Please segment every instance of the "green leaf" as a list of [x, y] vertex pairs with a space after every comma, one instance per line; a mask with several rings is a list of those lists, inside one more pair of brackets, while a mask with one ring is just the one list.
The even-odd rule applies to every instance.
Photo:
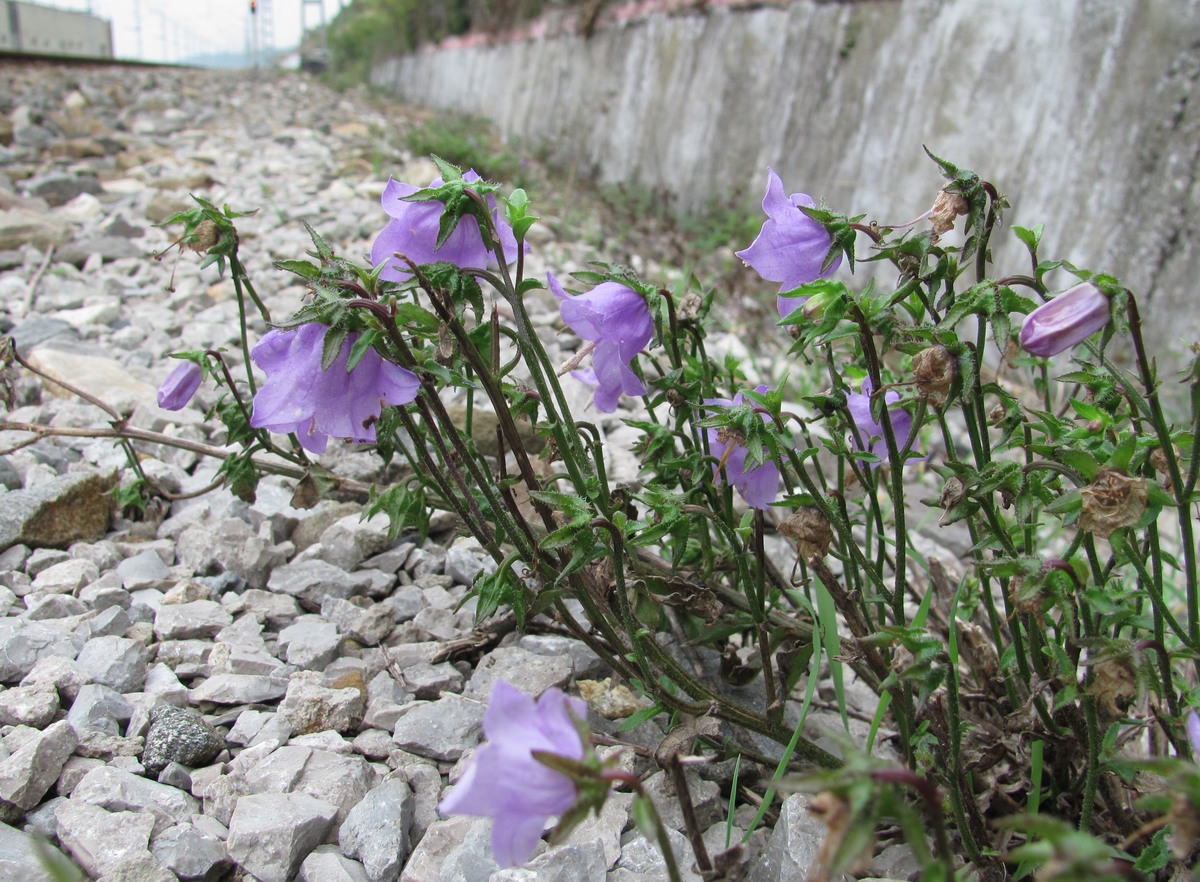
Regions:
[[316, 255], [323, 261], [332, 262], [334, 259], [334, 253], [324, 240], [307, 221], [303, 221], [303, 224], [310, 236], [316, 249]]
[[1031, 228], [1027, 228], [1015, 225], [1012, 229], [1017, 238], [1023, 243], [1032, 254], [1036, 252], [1039, 246], [1044, 227], [1041, 223]]
[[348, 373], [353, 370], [359, 363], [367, 351], [371, 350], [375, 341], [380, 335], [378, 331], [374, 329], [369, 329], [361, 334], [352, 346], [347, 361], [347, 365], [346, 369]]
[[307, 280], [315, 280], [319, 278], [321, 274], [321, 269], [311, 262], [302, 260], [282, 260], [274, 263], [275, 267], [282, 270], [293, 273]]
[[453, 181], [458, 181], [462, 179], [462, 170], [457, 166], [447, 161], [436, 155], [431, 155], [432, 160], [438, 168], [440, 175], [445, 183], [449, 183]]
[[441, 326], [441, 320], [431, 311], [412, 302], [402, 302], [395, 305], [394, 310], [397, 324], [408, 328], [420, 334], [430, 336], [438, 333]]
[[329, 370], [341, 351], [342, 346], [349, 332], [345, 327], [332, 327], [327, 330], [324, 338], [321, 363], [321, 370]]

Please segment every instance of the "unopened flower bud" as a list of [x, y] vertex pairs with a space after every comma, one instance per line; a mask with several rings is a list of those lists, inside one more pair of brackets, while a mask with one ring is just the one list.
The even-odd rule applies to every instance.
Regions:
[[779, 532], [794, 542], [801, 558], [806, 561], [816, 558], [824, 557], [833, 542], [834, 536], [829, 520], [815, 507], [801, 507], [779, 525]]
[[1101, 470], [1089, 486], [1081, 489], [1082, 509], [1078, 528], [1106, 539], [1116, 530], [1135, 524], [1145, 512], [1147, 505], [1146, 479], [1141, 477], [1134, 478], [1114, 469]]
[[827, 307], [834, 303], [839, 295], [835, 291], [826, 290], [810, 296], [805, 301], [802, 308], [802, 315], [809, 320], [817, 320], [821, 319]]
[[936, 406], [944, 403], [959, 373], [958, 359], [944, 346], [935, 345], [918, 352], [912, 359], [913, 380], [918, 390]]
[[952, 229], [956, 218], [969, 212], [969, 206], [967, 201], [961, 194], [951, 193], [944, 189], [938, 193], [930, 214], [933, 235], [938, 236]]
[[219, 230], [216, 223], [210, 219], [205, 219], [198, 224], [193, 232], [194, 239], [187, 243], [190, 249], [197, 252], [207, 252], [219, 242]]
[[180, 361], [159, 388], [157, 395], [158, 406], [166, 410], [178, 411], [187, 405], [199, 387], [203, 376], [201, 368], [192, 361]]
[[1044, 357], [1054, 355], [1074, 346], [1107, 325], [1111, 316], [1111, 306], [1108, 297], [1093, 284], [1085, 282], [1071, 288], [1031, 312], [1025, 319], [1020, 332], [1020, 341], [1023, 348], [1032, 355]]

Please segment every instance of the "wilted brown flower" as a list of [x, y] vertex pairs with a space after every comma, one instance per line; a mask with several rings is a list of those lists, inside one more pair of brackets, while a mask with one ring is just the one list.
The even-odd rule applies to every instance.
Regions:
[[959, 372], [958, 361], [945, 346], [935, 345], [922, 350], [914, 356], [912, 361], [913, 381], [920, 393], [929, 399], [932, 404], [939, 406], [944, 403]]
[[1135, 478], [1114, 469], [1105, 468], [1101, 470], [1091, 484], [1080, 491], [1083, 499], [1079, 528], [1106, 539], [1116, 530], [1135, 524], [1144, 514], [1147, 504], [1146, 478], [1139, 477]]
[[688, 292], [682, 299], [679, 304], [677, 314], [678, 320], [688, 322], [696, 320], [699, 315], [703, 302], [699, 294], [692, 292]]
[[[825, 791], [812, 796], [807, 805], [808, 813], [823, 823], [827, 829], [826, 836], [808, 872], [805, 882], [827, 882], [830, 877], [829, 871], [833, 859], [850, 829], [852, 818], [849, 802], [843, 797], [832, 792]], [[850, 866], [844, 868], [845, 872], [858, 873], [865, 871], [873, 852], [874, 840], [869, 840], [860, 854], [854, 857]]]
[[1181, 859], [1191, 854], [1192, 850], [1200, 839], [1200, 808], [1191, 802], [1187, 796], [1181, 793], [1174, 793], [1172, 807], [1167, 816], [1172, 832], [1170, 838], [1173, 852]]
[[1094, 676], [1089, 691], [1096, 699], [1098, 708], [1108, 719], [1116, 719], [1124, 716], [1132, 701], [1138, 693], [1137, 675], [1130, 658], [1126, 656], [1115, 656], [1102, 659], [1093, 666]]
[[777, 527], [780, 533], [793, 541], [801, 558], [806, 561], [816, 557], [824, 557], [833, 542], [834, 535], [829, 521], [818, 509], [811, 507], [800, 507]]
[[198, 224], [193, 232], [194, 240], [187, 243], [188, 248], [196, 252], [208, 252], [219, 240], [219, 231], [216, 223], [210, 219], [205, 219]]
[[944, 485], [938, 501], [939, 506], [947, 511], [962, 502], [966, 495], [966, 487], [963, 481], [956, 476], [950, 476]]
[[959, 194], [951, 193], [944, 189], [938, 193], [931, 211], [930, 218], [934, 236], [939, 236], [953, 228], [956, 217], [967, 214], [969, 210], [969, 206], [965, 198]]
[[[1162, 447], [1156, 447], [1150, 454], [1149, 461], [1155, 470], [1162, 478], [1163, 484], [1168, 493], [1173, 492], [1173, 483], [1171, 477], [1167, 459]], [[1176, 460], [1178, 458], [1178, 449], [1175, 449]]]

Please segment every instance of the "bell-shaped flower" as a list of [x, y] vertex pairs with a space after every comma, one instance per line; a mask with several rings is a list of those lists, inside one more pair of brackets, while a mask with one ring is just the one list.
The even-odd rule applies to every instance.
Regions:
[[[888, 452], [882, 423], [873, 416], [871, 403], [873, 388], [870, 379], [866, 377], [862, 384], [860, 393], [850, 393], [847, 398], [847, 407], [855, 428], [854, 438], [857, 449], [872, 453], [878, 459], [870, 464], [873, 469], [888, 461]], [[908, 443], [912, 430], [913, 420], [911, 414], [901, 408], [885, 409], [901, 399], [898, 392], [888, 390], [884, 395], [885, 407], [884, 416], [890, 423], [898, 452], [902, 451]], [[920, 458], [910, 454], [909, 461]]]
[[[719, 460], [713, 467], [715, 480], [720, 480], [723, 466], [725, 478], [751, 508], [765, 509], [778, 498], [781, 484], [781, 473], [775, 460], [768, 460], [757, 466], [745, 467], [749, 448], [730, 430], [723, 427], [708, 427], [707, 432], [710, 453]], [[739, 392], [733, 399], [716, 398], [704, 400], [704, 404], [713, 408], [742, 406], [745, 402], [744, 394]], [[755, 391], [761, 393], [768, 391], [769, 386], [759, 385]], [[763, 414], [763, 420], [769, 419]]]
[[603, 282], [585, 294], [569, 296], [554, 275], [547, 274], [549, 289], [559, 299], [562, 318], [576, 335], [595, 344], [592, 350], [595, 387], [594, 404], [600, 412], [613, 413], [621, 395], [641, 396], [646, 394], [645, 386], [629, 366], [631, 361], [653, 336], [654, 326], [645, 298], [630, 288], [617, 282]]
[[369, 348], [352, 370], [347, 370], [349, 355], [358, 333], [348, 334], [328, 370], [321, 367], [327, 325], [306, 323], [293, 330], [271, 330], [252, 348], [251, 358], [268, 376], [254, 397], [250, 425], [279, 433], [295, 433], [303, 447], [314, 453], [323, 453], [330, 435], [355, 443], [373, 443], [376, 439], [375, 425], [384, 405], [400, 406], [414, 400], [420, 384], [415, 374], [382, 358], [376, 350]]
[[[407, 265], [394, 256], [400, 253], [418, 265], [444, 261], [462, 268], [482, 268], [488, 266], [494, 255], [485, 245], [476, 218], [468, 214], [461, 217], [454, 230], [441, 247], [437, 247], [441, 215], [445, 207], [442, 202], [435, 200], [412, 202], [403, 200], [422, 189], [390, 178], [382, 196], [382, 206], [391, 219], [375, 240], [371, 252], [372, 263], [376, 265], [386, 260], [388, 264], [381, 274], [382, 279], [401, 282], [411, 275]], [[507, 263], [516, 259], [517, 247], [512, 229], [496, 206], [494, 197], [487, 195], [487, 200]], [[463, 174], [463, 180], [470, 183], [481, 179], [473, 169]], [[428, 187], [433, 188], [444, 184], [439, 176]]]
[[491, 842], [494, 855], [500, 866], [514, 866], [529, 860], [551, 817], [561, 816], [575, 804], [579, 792], [571, 778], [534, 758], [534, 752], [551, 754], [573, 760], [583, 760], [586, 749], [575, 721], [586, 719], [587, 705], [579, 698], [569, 697], [556, 687], [545, 691], [537, 701], [503, 680], [496, 681], [483, 721], [483, 730], [487, 740], [475, 753], [462, 777], [438, 807], [440, 812], [493, 818]]
[[[841, 264], [840, 253], [825, 267], [833, 238], [822, 224], [806, 215], [800, 208], [816, 206], [814, 200], [804, 192], [785, 196], [782, 181], [773, 169], [768, 168], [768, 181], [762, 207], [767, 216], [759, 234], [749, 248], [734, 252], [766, 281], [780, 283], [779, 292], [788, 291], [821, 278], [826, 278], [833, 274]], [[805, 298], [780, 298], [776, 300], [781, 317], [800, 307]]]
[[1190, 710], [1187, 716], [1185, 726], [1188, 739], [1192, 748], [1195, 760], [1200, 762], [1200, 715], [1194, 710]]
[[198, 364], [185, 360], [179, 362], [159, 388], [157, 392], [158, 406], [166, 410], [177, 411], [186, 406], [200, 386], [204, 374]]
[[1020, 342], [1023, 348], [1032, 355], [1044, 357], [1054, 355], [1074, 346], [1107, 325], [1111, 316], [1111, 305], [1108, 297], [1093, 284], [1085, 282], [1071, 288], [1038, 307], [1026, 316], [1020, 331]]

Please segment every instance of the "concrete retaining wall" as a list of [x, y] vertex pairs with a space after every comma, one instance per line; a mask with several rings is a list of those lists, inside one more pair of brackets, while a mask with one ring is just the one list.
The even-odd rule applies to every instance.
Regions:
[[[835, 3], [804, 0], [779, 7], [711, 5], [705, 11], [611, 17], [590, 38], [535, 28], [522, 37], [480, 45], [447, 46], [384, 62], [374, 70], [373, 81], [412, 103], [489, 115], [506, 137], [546, 146], [553, 158], [609, 182], [632, 181], [670, 192], [681, 209], [696, 209], [738, 190], [759, 194], [768, 164], [779, 171], [789, 192], [801, 190], [847, 214], [867, 211], [883, 222], [907, 221], [929, 207], [941, 181], [921, 146], [987, 176], [1013, 203], [1008, 223], [1046, 223], [1045, 254], [1112, 272], [1143, 296], [1151, 335], [1159, 346], [1179, 350], [1200, 336], [1196, 186], [1200, 147], [1200, 2], [1196, 0], [873, 0]], [[1018, 249], [1005, 247], [1003, 271], [1026, 271]]]

